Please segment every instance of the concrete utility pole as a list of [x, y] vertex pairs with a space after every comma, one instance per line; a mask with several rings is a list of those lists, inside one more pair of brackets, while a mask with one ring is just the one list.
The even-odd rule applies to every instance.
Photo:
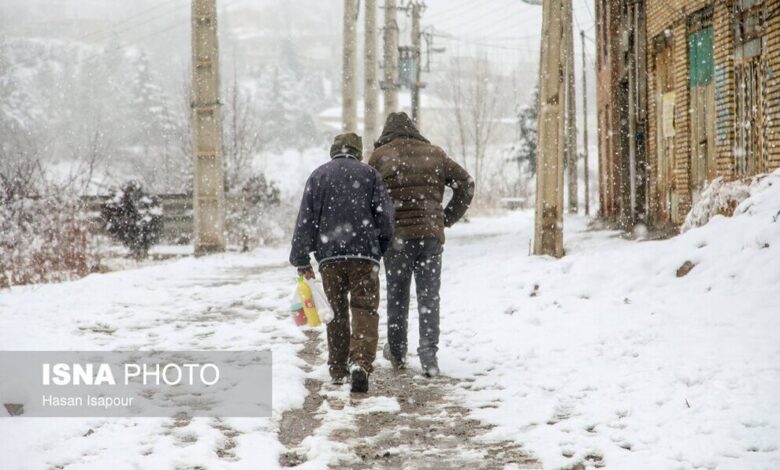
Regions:
[[578, 180], [576, 134], [576, 101], [574, 73], [574, 61], [572, 10], [571, 0], [563, 2], [564, 14], [564, 30], [566, 44], [564, 48], [565, 53], [566, 86], [565, 101], [566, 123], [565, 134], [565, 161], [568, 177], [568, 212], [577, 214], [578, 210]]
[[581, 29], [580, 33], [581, 37], [582, 59], [582, 86], [583, 108], [583, 136], [584, 158], [584, 180], [585, 214], [590, 215], [589, 174], [589, 160], [588, 137], [588, 131], [587, 116], [588, 112], [587, 101], [586, 57], [585, 40], [585, 31]]
[[376, 44], [377, 40], [376, 27], [376, 0], [365, 0], [365, 17], [364, 72], [365, 76], [364, 91], [364, 132], [363, 139], [365, 151], [364, 152], [367, 156], [373, 149], [373, 142], [378, 136], [377, 128], [379, 91], [377, 77], [377, 49]]
[[398, 107], [398, 94], [397, 90], [398, 70], [398, 48], [399, 40], [398, 35], [397, 12], [396, 0], [384, 0], [384, 20], [383, 77], [382, 88], [384, 92], [384, 115], [397, 111]]
[[343, 35], [342, 90], [342, 130], [345, 132], [357, 132], [357, 108], [356, 55], [357, 23], [358, 9], [357, 0], [344, 0]]
[[563, 256], [563, 176], [564, 82], [565, 28], [562, 19], [564, 2], [570, 5], [571, 0], [544, 0], [541, 49], [538, 131], [538, 152], [535, 230], [533, 253], [539, 255]]
[[419, 1], [414, 1], [410, 4], [412, 20], [412, 26], [411, 30], [413, 54], [415, 67], [412, 88], [412, 104], [412, 118], [419, 130], [421, 128], [420, 109], [420, 89], [424, 87], [421, 81], [421, 76], [422, 62], [421, 64], [422, 52], [421, 43], [422, 37], [420, 23], [422, 11], [426, 7]]
[[224, 222], [225, 217], [224, 172], [222, 150], [222, 135], [219, 93], [219, 60], [216, 0], [193, 0], [191, 13], [192, 31], [192, 126], [194, 159], [193, 186], [194, 234], [194, 249], [196, 254], [224, 251], [225, 247]]
[[628, 103], [629, 151], [629, 208], [628, 213], [631, 225], [635, 222], [636, 218], [635, 209], [636, 211], [636, 143], [635, 139], [636, 133], [636, 125], [635, 118], [636, 114], [635, 103], [635, 93], [634, 86], [635, 82], [634, 71], [634, 58], [632, 54], [629, 54], [628, 65]]

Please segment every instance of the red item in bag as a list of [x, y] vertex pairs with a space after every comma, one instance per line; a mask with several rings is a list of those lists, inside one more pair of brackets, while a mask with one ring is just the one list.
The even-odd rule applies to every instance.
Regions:
[[303, 308], [301, 308], [295, 313], [294, 318], [295, 324], [298, 326], [302, 326], [306, 324], [307, 322], [307, 318], [305, 314], [305, 312]]

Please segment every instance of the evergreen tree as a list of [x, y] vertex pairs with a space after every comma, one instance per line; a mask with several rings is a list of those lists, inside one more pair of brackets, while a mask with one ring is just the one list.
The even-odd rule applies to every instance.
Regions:
[[537, 129], [538, 119], [539, 91], [537, 86], [534, 90], [531, 104], [519, 107], [517, 112], [518, 122], [517, 126], [518, 140], [517, 144], [514, 150], [513, 160], [518, 162], [522, 174], [524, 165], [532, 176], [536, 173], [537, 163]]
[[162, 208], [157, 199], [145, 193], [139, 183], [132, 181], [121, 188], [115, 190], [103, 206], [101, 212], [101, 217], [109, 234], [129, 248], [134, 256], [139, 259], [147, 257], [150, 247], [161, 237], [163, 227]]

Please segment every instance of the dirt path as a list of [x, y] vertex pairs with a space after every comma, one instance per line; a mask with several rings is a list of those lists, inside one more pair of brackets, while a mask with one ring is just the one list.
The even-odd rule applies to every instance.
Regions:
[[[353, 395], [348, 394], [348, 385], [337, 387], [309, 378], [306, 383], [309, 394], [302, 408], [283, 413], [278, 439], [289, 449], [281, 456], [280, 465], [287, 467], [295, 467], [307, 461], [307, 451], [301, 445], [308, 436], [319, 436], [327, 438], [333, 447], [340, 449], [337, 457], [329, 462], [329, 468], [350, 469], [500, 469], [505, 468], [526, 469], [542, 468], [518, 442], [491, 442], [481, 439], [491, 427], [468, 417], [468, 410], [453, 401], [455, 388], [469, 384], [444, 376], [429, 380], [410, 370], [394, 371], [382, 361], [377, 361], [375, 372], [371, 375], [371, 388], [369, 394]], [[324, 362], [325, 353], [320, 331], [308, 332], [309, 340], [300, 355], [312, 370]]]

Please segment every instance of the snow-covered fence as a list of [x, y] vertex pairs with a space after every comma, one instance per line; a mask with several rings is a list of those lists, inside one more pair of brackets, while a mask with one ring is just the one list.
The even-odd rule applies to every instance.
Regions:
[[[187, 194], [162, 194], [156, 196], [159, 201], [163, 211], [163, 229], [161, 241], [172, 244], [188, 244], [191, 237], [193, 221], [192, 206], [192, 196]], [[105, 234], [104, 222], [101, 217], [101, 209], [110, 196], [98, 195], [96, 196], [85, 196], [81, 199], [90, 224], [90, 231], [95, 234]]]
[[[230, 244], [244, 250], [271, 243], [275, 243], [287, 237], [295, 217], [296, 205], [281, 204], [278, 191], [273, 185], [248, 185], [249, 192], [226, 193], [226, 203], [227, 213], [226, 227]], [[155, 195], [162, 208], [163, 227], [160, 242], [167, 244], [190, 244], [193, 228], [193, 207], [192, 194], [174, 194]], [[98, 196], [85, 196], [81, 199], [89, 224], [91, 233], [98, 235], [106, 234], [104, 223], [101, 217], [101, 208], [110, 196], [100, 195]]]

